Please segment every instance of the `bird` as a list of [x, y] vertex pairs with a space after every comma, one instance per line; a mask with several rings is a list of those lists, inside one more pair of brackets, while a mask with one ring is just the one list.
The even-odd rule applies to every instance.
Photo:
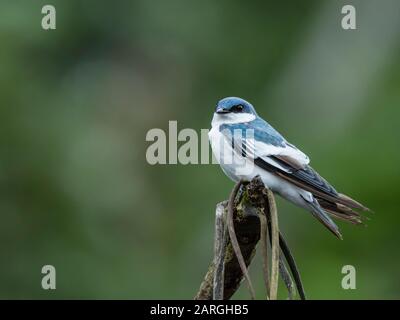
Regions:
[[267, 122], [259, 116], [252, 104], [241, 98], [235, 97], [227, 97], [217, 103], [208, 135], [213, 154], [225, 174], [234, 182], [243, 181], [251, 181], [254, 177], [259, 176], [264, 184], [275, 194], [308, 211], [338, 238], [342, 240], [342, 235], [338, 227], [332, 218], [343, 220], [355, 224], [363, 224], [363, 217], [359, 212], [370, 211], [370, 209], [346, 195], [339, 192], [310, 166], [310, 158], [294, 145], [290, 143], [276, 130]]

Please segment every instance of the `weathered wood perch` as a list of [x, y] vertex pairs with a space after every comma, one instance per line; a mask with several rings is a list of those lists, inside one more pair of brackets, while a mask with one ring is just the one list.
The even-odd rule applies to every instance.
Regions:
[[[262, 244], [263, 268], [268, 298], [276, 299], [278, 275], [278, 263], [281, 277], [287, 287], [290, 300], [294, 295], [294, 290], [292, 278], [285, 264], [286, 260], [294, 279], [301, 299], [306, 299], [298, 270], [291, 253], [282, 235], [277, 228], [277, 223], [271, 215], [270, 209], [275, 210], [276, 216], [275, 202], [271, 191], [266, 188], [259, 177], [255, 177], [251, 182], [246, 184], [238, 183], [231, 194], [234, 232], [246, 267], [250, 265], [255, 253], [257, 244], [261, 238]], [[195, 297], [196, 300], [213, 300], [230, 299], [239, 287], [243, 277], [243, 269], [240, 265], [232, 243], [232, 235], [228, 231], [229, 217], [227, 200], [217, 204], [216, 211], [214, 257]], [[269, 269], [267, 260], [268, 240], [272, 244], [271, 257], [271, 280], [268, 280]], [[252, 296], [253, 291], [249, 277], [247, 281]], [[285, 261], [279, 254], [279, 250], [284, 255]], [[279, 236], [279, 245], [276, 243]]]

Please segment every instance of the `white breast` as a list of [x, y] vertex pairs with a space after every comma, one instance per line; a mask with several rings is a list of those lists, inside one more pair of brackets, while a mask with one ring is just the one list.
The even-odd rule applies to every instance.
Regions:
[[[254, 116], [241, 114], [242, 117], [232, 116], [228, 118], [226, 114], [222, 120], [221, 115], [215, 114], [212, 121], [212, 127], [208, 134], [212, 150], [215, 157], [225, 174], [231, 179], [236, 182], [242, 179], [246, 181], [251, 181], [255, 176], [259, 175], [266, 186], [286, 199], [300, 206], [304, 206], [304, 202], [301, 196], [306, 197], [312, 196], [310, 193], [263, 169], [254, 165], [252, 158], [244, 158], [230, 148], [233, 153], [233, 159], [226, 155], [228, 152], [224, 148], [229, 147], [230, 143], [223, 143], [225, 136], [220, 132], [219, 128], [221, 124], [232, 123], [239, 123], [251, 121], [255, 119]], [[242, 163], [241, 167], [245, 173], [241, 174], [238, 170], [237, 163]], [[251, 168], [251, 170], [245, 169], [247, 168]]]
[[256, 119], [256, 116], [252, 114], [246, 113], [234, 113], [220, 114], [214, 113], [214, 115], [212, 121], [212, 127], [216, 126], [218, 127], [218, 129], [221, 124], [227, 124], [244, 123], [252, 121]]

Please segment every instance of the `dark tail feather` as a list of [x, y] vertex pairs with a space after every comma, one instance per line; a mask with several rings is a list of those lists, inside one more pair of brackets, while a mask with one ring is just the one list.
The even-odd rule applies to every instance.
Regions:
[[362, 220], [359, 218], [354, 217], [350, 217], [346, 215], [333, 211], [327, 209], [323, 209], [327, 212], [333, 217], [356, 225], [360, 225], [364, 224]]
[[348, 207], [361, 210], [364, 211], [370, 211], [371, 213], [371, 210], [360, 203], [358, 202], [346, 195], [339, 193], [337, 202], [347, 207]]
[[359, 213], [344, 205], [339, 203], [330, 202], [323, 199], [317, 198], [318, 201], [321, 207], [331, 215], [336, 218], [355, 224], [363, 224], [363, 217]]
[[337, 237], [342, 240], [342, 236], [337, 226], [332, 220], [329, 216], [321, 207], [317, 200], [313, 197], [313, 201], [312, 202], [308, 201], [304, 198], [305, 202], [309, 205], [310, 211], [313, 215], [315, 217], [330, 231]]

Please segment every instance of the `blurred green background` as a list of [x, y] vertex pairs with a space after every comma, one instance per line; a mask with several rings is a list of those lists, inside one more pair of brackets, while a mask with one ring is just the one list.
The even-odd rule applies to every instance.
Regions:
[[[311, 157], [313, 166], [337, 188], [364, 203], [375, 211], [366, 228], [339, 223], [345, 240], [339, 241], [306, 212], [278, 199], [280, 226], [291, 246], [301, 272], [308, 297], [314, 299], [400, 298], [399, 214], [398, 209], [400, 174], [399, 126], [400, 112], [400, 1], [350, 1], [357, 11], [357, 30], [343, 30], [341, 9], [348, 1], [186, 1], [180, 0], [160, 1], [1, 1], [0, 5], [0, 146], [0, 298], [132, 298], [191, 299], [195, 294], [212, 257], [215, 204], [228, 196], [233, 184], [216, 165], [149, 165], [146, 161], [146, 133], [153, 128], [168, 129], [168, 120], [178, 120], [178, 128], [209, 128], [215, 102], [226, 96], [240, 96], [253, 103], [262, 117]], [[57, 272], [57, 290], [41, 290], [41, 267], [47, 264], [55, 265]], [[43, 4], [53, 4], [57, 11], [57, 30], [44, 32], [41, 26]], [[357, 271], [357, 290], [341, 289], [342, 265], [353, 264]], [[250, 271], [259, 299], [264, 296], [260, 259], [256, 257]], [[245, 285], [234, 298], [249, 298]], [[284, 290], [280, 290], [280, 298], [286, 298]]]

